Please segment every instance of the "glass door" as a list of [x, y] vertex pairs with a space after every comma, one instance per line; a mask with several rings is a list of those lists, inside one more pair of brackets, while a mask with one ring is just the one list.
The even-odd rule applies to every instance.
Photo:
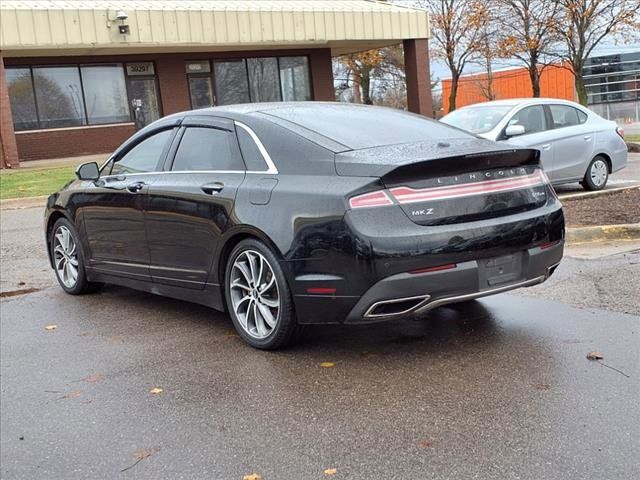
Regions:
[[128, 78], [128, 88], [129, 98], [136, 128], [140, 129], [158, 119], [162, 116], [157, 81], [155, 77], [148, 77], [137, 76]]

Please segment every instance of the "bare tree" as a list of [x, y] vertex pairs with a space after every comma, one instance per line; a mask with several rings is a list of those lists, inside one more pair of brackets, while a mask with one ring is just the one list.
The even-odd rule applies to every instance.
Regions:
[[640, 0], [559, 0], [562, 8], [562, 17], [556, 28], [558, 33], [564, 41], [566, 51], [563, 56], [574, 74], [574, 83], [578, 100], [582, 105], [587, 105], [588, 98], [583, 76], [583, 72], [586, 61], [601, 41], [608, 37], [625, 35], [628, 41], [633, 36], [637, 36], [640, 29], [639, 18]]
[[532, 87], [533, 97], [540, 97], [540, 79], [543, 69], [549, 64], [543, 59], [548, 58], [547, 54], [559, 40], [558, 33], [559, 29], [555, 28], [561, 0], [497, 0], [498, 9], [495, 18], [500, 30], [500, 36], [498, 52], [499, 56], [516, 58], [524, 64], [528, 71]]
[[451, 90], [449, 96], [449, 111], [455, 110], [457, 94], [460, 77], [468, 63], [477, 55], [481, 42], [484, 28], [488, 21], [486, 16], [487, 10], [484, 6], [485, 2], [478, 0], [422, 0], [416, 4], [427, 8], [430, 12], [432, 28], [433, 55], [445, 60], [451, 74]]

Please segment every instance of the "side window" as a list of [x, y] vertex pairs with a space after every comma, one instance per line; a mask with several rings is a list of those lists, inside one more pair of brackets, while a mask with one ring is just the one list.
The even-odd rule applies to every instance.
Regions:
[[522, 125], [525, 129], [525, 134], [540, 132], [546, 129], [544, 109], [539, 104], [534, 106], [530, 106], [523, 109], [516, 113], [511, 119], [508, 124], [511, 125]]
[[241, 151], [243, 158], [248, 170], [253, 171], [264, 171], [268, 170], [268, 166], [256, 143], [248, 132], [241, 127], [237, 127], [236, 130]]
[[128, 152], [119, 160], [113, 164], [111, 171], [112, 175], [155, 171], [171, 136], [173, 130], [164, 130], [147, 138], [139, 143]]
[[586, 122], [586, 116], [585, 114], [570, 106], [564, 105], [549, 105], [553, 122], [553, 128], [560, 128], [578, 125], [585, 122], [581, 121], [580, 122], [579, 113], [585, 116], [585, 120]]
[[230, 132], [214, 128], [200, 127], [187, 127], [185, 130], [174, 158], [172, 171], [190, 171], [229, 170], [233, 171], [244, 170], [244, 166], [231, 147], [231, 141], [235, 140]]

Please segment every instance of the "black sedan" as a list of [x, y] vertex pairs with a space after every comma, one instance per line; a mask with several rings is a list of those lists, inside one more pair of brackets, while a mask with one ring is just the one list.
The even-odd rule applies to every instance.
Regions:
[[102, 167], [92, 162], [78, 167], [77, 179], [49, 197], [46, 212], [46, 237], [51, 264], [64, 291], [78, 295], [111, 283], [199, 303], [228, 312], [239, 334], [253, 347], [274, 349], [292, 342], [303, 324], [375, 322], [425, 312], [432, 308], [544, 282], [559, 263], [563, 254], [564, 220], [560, 204], [541, 169], [538, 151], [502, 146], [429, 119], [392, 109], [333, 103], [304, 102], [240, 105], [192, 111], [168, 116], [139, 131], [116, 150]]

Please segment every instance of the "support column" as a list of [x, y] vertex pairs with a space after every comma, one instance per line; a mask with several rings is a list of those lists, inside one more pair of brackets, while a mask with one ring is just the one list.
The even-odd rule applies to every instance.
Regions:
[[180, 56], [166, 55], [155, 57], [155, 62], [156, 66], [163, 112], [163, 116], [191, 109], [191, 107], [184, 59]]
[[313, 94], [313, 99], [317, 101], [335, 101], [335, 95], [333, 81], [331, 50], [327, 48], [325, 49], [315, 49], [311, 50], [310, 58], [310, 66]]
[[5, 72], [3, 58], [0, 54], [0, 168], [13, 168], [19, 166], [19, 160], [18, 155], [11, 109]]
[[407, 105], [410, 112], [421, 114], [430, 117], [434, 117], [433, 104], [430, 80], [428, 44], [428, 39], [412, 39], [403, 41], [405, 70], [407, 91]]

